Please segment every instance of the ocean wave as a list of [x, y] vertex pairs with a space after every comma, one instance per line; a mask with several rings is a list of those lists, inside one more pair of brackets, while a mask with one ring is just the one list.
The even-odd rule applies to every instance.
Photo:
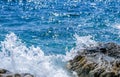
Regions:
[[[51, 55], [47, 55], [42, 51], [40, 47], [31, 46], [27, 47], [23, 41], [13, 33], [12, 32], [8, 34], [7, 34], [5, 39], [3, 40], [5, 41], [1, 41], [1, 45], [0, 60], [0, 68], [4, 68], [16, 73], [16, 72], [25, 73], [30, 73], [36, 76], [37, 77], [72, 77], [70, 76], [74, 77], [74, 72], [71, 74], [67, 71], [66, 66], [67, 61], [68, 61], [74, 57], [77, 53], [78, 48], [79, 48], [86, 45], [87, 46], [93, 44], [94, 44], [95, 46], [96, 42], [90, 39], [92, 38], [89, 36], [80, 37], [77, 35], [75, 35], [76, 41], [77, 39], [76, 44], [77, 46], [70, 51], [66, 52], [66, 55]], [[82, 42], [83, 41], [85, 42]]]
[[4, 68], [12, 71], [13, 72], [30, 73], [36, 76], [37, 77], [70, 77], [67, 71], [66, 69], [65, 71], [65, 66], [64, 66], [66, 62], [62, 60], [64, 60], [64, 55], [45, 55], [43, 51], [39, 48], [41, 47], [36, 47], [32, 46], [28, 47], [21, 41], [22, 40], [18, 38], [14, 33], [9, 33], [11, 34], [7, 34], [5, 40], [1, 42], [1, 46], [0, 59], [0, 68]]

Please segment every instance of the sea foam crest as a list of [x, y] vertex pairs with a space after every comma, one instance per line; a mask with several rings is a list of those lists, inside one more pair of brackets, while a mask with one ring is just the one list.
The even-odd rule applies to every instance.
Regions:
[[67, 61], [74, 58], [78, 53], [78, 51], [79, 51], [88, 47], [92, 47], [98, 45], [98, 43], [92, 39], [92, 36], [88, 35], [90, 36], [80, 36], [76, 34], [74, 36], [76, 40], [75, 43], [76, 41], [76, 46], [69, 51], [71, 52], [66, 52], [66, 54], [65, 58], [66, 56], [65, 60], [67, 60]]
[[13, 72], [30, 73], [36, 76], [37, 77], [70, 77], [67, 72], [64, 65], [65, 62], [63, 62], [64, 56], [65, 55], [45, 55], [43, 51], [39, 48], [41, 47], [36, 47], [32, 46], [28, 47], [23, 43], [21, 41], [14, 33], [9, 33], [11, 34], [7, 34], [5, 40], [1, 42], [1, 46], [0, 59], [0, 68], [4, 68], [9, 70]]
[[82, 49], [83, 48], [94, 46], [98, 45], [97, 44], [97, 42], [93, 40], [92, 41], [92, 36], [88, 35], [89, 36], [83, 36], [81, 37], [76, 34], [74, 36], [76, 39], [76, 46], [77, 46]]

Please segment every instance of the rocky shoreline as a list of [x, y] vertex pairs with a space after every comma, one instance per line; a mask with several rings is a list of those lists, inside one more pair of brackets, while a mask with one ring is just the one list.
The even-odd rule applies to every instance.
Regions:
[[34, 76], [28, 73], [13, 73], [5, 69], [0, 69], [0, 77], [34, 77]]
[[86, 49], [82, 49], [78, 51], [78, 55], [75, 56], [72, 60], [68, 61], [67, 67], [71, 72], [75, 72], [76, 73], [78, 77], [120, 77], [120, 45], [118, 45], [115, 43], [99, 43], [97, 46], [85, 48]]

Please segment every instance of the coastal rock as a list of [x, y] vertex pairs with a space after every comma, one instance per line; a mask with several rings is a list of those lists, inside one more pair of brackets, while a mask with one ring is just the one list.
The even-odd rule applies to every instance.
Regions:
[[0, 77], [36, 77], [28, 73], [13, 73], [5, 69], [0, 69]]
[[11, 73], [11, 72], [5, 69], [0, 69], [0, 74], [2, 74]]
[[28, 73], [26, 73], [25, 72], [24, 77], [34, 77], [34, 76]]
[[89, 47], [85, 49], [80, 50], [78, 51], [78, 55], [75, 56], [72, 60], [68, 61], [67, 68], [72, 71], [77, 73], [78, 77], [120, 77], [120, 45], [118, 45], [115, 43], [99, 43], [98, 45], [93, 47]]

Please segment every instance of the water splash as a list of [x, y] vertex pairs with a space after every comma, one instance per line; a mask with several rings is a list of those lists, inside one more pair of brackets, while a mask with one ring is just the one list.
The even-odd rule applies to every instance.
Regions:
[[43, 51], [38, 47], [36, 47], [32, 46], [28, 47], [23, 43], [22, 42], [14, 33], [9, 33], [11, 34], [7, 34], [5, 40], [1, 42], [1, 46], [0, 59], [0, 68], [4, 68], [9, 70], [13, 72], [30, 73], [36, 76], [37, 77], [70, 77], [66, 70], [65, 69], [65, 62], [63, 61], [64, 57], [64, 55], [45, 55]]
[[[82, 36], [80, 37], [79, 35], [75, 34], [74, 36], [76, 40], [75, 43], [76, 41], [76, 47], [71, 49], [70, 52], [66, 52], [66, 58], [65, 58], [67, 61], [74, 58], [78, 53], [78, 51], [86, 48], [90, 47], [97, 46], [97, 42], [93, 40], [92, 41], [92, 36]], [[80, 52], [81, 52], [82, 51], [80, 51]]]
[[28, 47], [13, 33], [9, 33], [11, 34], [7, 34], [5, 40], [1, 42], [1, 47], [0, 58], [0, 62], [3, 62], [1, 63], [0, 64], [0, 68], [4, 68], [9, 70], [13, 72], [28, 73], [30, 73], [36, 76], [37, 77], [70, 77], [74, 75], [74, 71], [73, 74], [68, 73], [68, 72], [65, 65], [66, 65], [66, 62], [73, 58], [77, 55], [77, 51], [82, 48], [84, 48], [90, 46], [98, 44], [93, 40], [92, 41], [91, 36], [87, 36], [79, 37], [79, 36], [75, 34], [76, 42], [76, 47], [70, 50], [70, 52], [68, 52], [67, 50], [66, 55], [45, 55], [43, 51], [38, 47], [32, 46]]
[[[93, 37], [91, 36], [83, 36], [81, 37], [75, 34], [76, 42], [76, 47], [70, 50], [70, 52], [66, 52], [66, 55], [45, 55], [43, 51], [39, 48], [41, 47], [30, 46], [28, 47], [13, 33], [9, 33], [11, 34], [7, 34], [5, 40], [1, 42], [0, 63], [0, 68], [4, 68], [9, 70], [13, 72], [28, 73], [30, 73], [36, 76], [37, 77], [71, 77], [69, 73], [67, 71], [65, 67], [67, 61], [74, 58], [77, 54], [78, 50], [83, 49], [87, 47], [96, 46], [97, 44], [97, 42], [91, 39]], [[95, 58], [99, 64], [99, 68], [103, 66], [104, 67], [112, 67], [110, 66], [106, 66], [105, 64], [101, 63], [102, 61], [101, 57], [109, 63], [115, 59], [113, 59], [105, 55], [98, 54]], [[73, 74], [74, 76], [74, 71]], [[108, 70], [109, 72], [109, 69]]]
[[88, 35], [90, 36], [84, 36], [80, 37], [76, 34], [74, 35], [77, 41], [76, 40], [76, 45], [79, 46], [80, 49], [88, 47], [95, 46], [97, 45], [97, 41], [96, 43], [93, 39], [92, 41], [92, 36]]
[[120, 29], [120, 24], [118, 23], [111, 25], [114, 27], [112, 28]]

